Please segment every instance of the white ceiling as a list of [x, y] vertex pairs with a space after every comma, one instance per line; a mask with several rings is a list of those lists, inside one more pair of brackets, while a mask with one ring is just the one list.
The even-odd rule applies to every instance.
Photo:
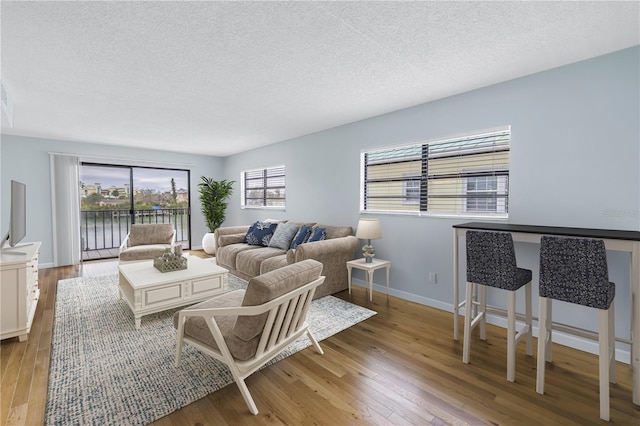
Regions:
[[224, 156], [486, 86], [640, 44], [640, 2], [452, 2], [448, 1], [412, 2], [17, 2], [1, 1], [1, 80], [14, 104], [14, 127], [8, 127], [3, 117], [2, 133]]

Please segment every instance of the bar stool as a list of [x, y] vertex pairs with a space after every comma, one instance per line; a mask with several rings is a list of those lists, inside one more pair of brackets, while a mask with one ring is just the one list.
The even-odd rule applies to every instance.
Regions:
[[[517, 267], [512, 235], [506, 232], [480, 231], [468, 230], [466, 235], [467, 276], [466, 293], [466, 305], [463, 350], [463, 362], [468, 364], [470, 360], [471, 331], [480, 323], [480, 336], [482, 340], [486, 340], [486, 286], [508, 290], [508, 302], [507, 315], [508, 319], [507, 336], [507, 380], [511, 382], [515, 381], [515, 361], [516, 345], [522, 337], [526, 335], [526, 347], [528, 355], [532, 356], [532, 324], [531, 289], [532, 271]], [[516, 290], [525, 287], [525, 324], [516, 335]], [[479, 293], [479, 301], [474, 301], [474, 295]]]
[[551, 362], [552, 324], [551, 316], [553, 299], [598, 309], [599, 331], [598, 335], [599, 347], [600, 418], [608, 421], [610, 417], [609, 390], [609, 382], [615, 383], [615, 335], [614, 308], [615, 284], [609, 282], [605, 245], [602, 240], [585, 238], [549, 236], [542, 236], [540, 253], [539, 318], [539, 330], [536, 390], [539, 394], [544, 394], [545, 375], [545, 361]]

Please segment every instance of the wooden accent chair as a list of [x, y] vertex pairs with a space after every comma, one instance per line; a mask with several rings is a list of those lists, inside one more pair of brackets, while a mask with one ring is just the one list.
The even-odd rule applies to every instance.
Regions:
[[132, 224], [129, 232], [119, 248], [119, 258], [120, 262], [128, 262], [153, 259], [160, 256], [164, 253], [172, 250], [176, 240], [176, 232], [173, 224], [168, 223], [164, 224]]
[[177, 348], [175, 364], [178, 368], [181, 361], [182, 346], [186, 343], [226, 364], [229, 368], [251, 413], [257, 415], [258, 410], [244, 381], [249, 376], [277, 355], [292, 342], [305, 333], [318, 353], [323, 354], [322, 350], [309, 329], [306, 320], [308, 309], [317, 287], [324, 282], [325, 277], [321, 276], [322, 263], [309, 259], [255, 277], [250, 280], [246, 290], [237, 290], [213, 298], [177, 312], [174, 316], [174, 325], [177, 329]]

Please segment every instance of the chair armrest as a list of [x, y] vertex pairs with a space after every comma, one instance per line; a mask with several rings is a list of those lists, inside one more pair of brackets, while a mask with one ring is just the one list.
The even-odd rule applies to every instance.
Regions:
[[232, 244], [240, 243], [244, 242], [244, 239], [246, 235], [246, 233], [237, 233], [239, 234], [235, 234], [221, 235], [218, 239], [218, 247], [221, 247]]
[[122, 242], [119, 248], [119, 253], [121, 253], [129, 247], [129, 241], [130, 233], [128, 233], [125, 238]]
[[253, 316], [262, 314], [269, 311], [274, 307], [305, 292], [322, 284], [325, 279], [324, 275], [319, 278], [277, 298], [260, 305], [250, 306], [227, 307], [213, 308], [185, 308], [179, 312], [179, 318], [198, 316], [229, 316], [234, 315]]
[[324, 264], [325, 262], [342, 261], [352, 260], [360, 241], [354, 236], [349, 236], [302, 244], [295, 248], [295, 263], [307, 259], [313, 259], [319, 261]]
[[[221, 244], [220, 237], [223, 236], [237, 234], [241, 234], [246, 235], [250, 227], [249, 225], [245, 225], [241, 226], [222, 227], [215, 230], [214, 235], [215, 240], [218, 248], [226, 244]], [[229, 244], [231, 243], [226, 243]]]
[[213, 317], [222, 316], [254, 316], [262, 314], [269, 311], [269, 308], [265, 308], [264, 303], [263, 305], [251, 306], [228, 307], [195, 309], [192, 310], [186, 309], [179, 312], [179, 318], [186, 317], [204, 317], [209, 316]]

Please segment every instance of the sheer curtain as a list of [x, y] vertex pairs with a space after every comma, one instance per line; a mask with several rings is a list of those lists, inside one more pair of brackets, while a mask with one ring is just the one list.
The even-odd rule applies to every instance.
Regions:
[[79, 181], [79, 158], [75, 156], [50, 153], [52, 212], [54, 266], [74, 265], [79, 263], [81, 258], [80, 235], [80, 222]]

